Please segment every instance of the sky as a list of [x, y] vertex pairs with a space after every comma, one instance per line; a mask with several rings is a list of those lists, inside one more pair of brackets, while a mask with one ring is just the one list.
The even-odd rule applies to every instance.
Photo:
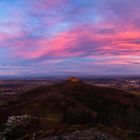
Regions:
[[140, 0], [0, 0], [0, 76], [27, 76], [62, 75], [135, 75], [140, 75], [140, 4]]

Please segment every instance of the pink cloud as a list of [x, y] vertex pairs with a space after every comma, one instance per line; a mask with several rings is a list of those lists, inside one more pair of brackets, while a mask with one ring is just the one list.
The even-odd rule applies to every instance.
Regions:
[[[17, 52], [16, 53], [21, 57], [29, 59], [35, 59], [46, 55], [53, 56], [65, 56], [69, 57], [74, 56], [84, 55], [84, 51], [91, 49], [91, 51], [95, 48], [101, 52], [106, 52], [106, 55], [112, 55], [113, 51], [114, 52], [122, 54], [129, 54], [131, 55], [135, 53], [135, 55], [139, 55], [140, 51], [139, 53], [140, 49], [139, 44], [135, 43], [135, 42], [140, 36], [140, 34], [137, 32], [124, 32], [118, 33], [114, 35], [103, 35], [97, 34], [92, 31], [85, 31], [75, 30], [77, 31], [72, 31], [60, 33], [56, 36], [52, 38], [48, 39], [46, 39], [46, 38], [35, 41], [35, 46], [33, 47], [37, 47], [32, 51], [27, 51], [26, 48], [23, 48]], [[91, 46], [93, 47], [88, 48], [88, 46], [85, 46], [85, 50], [84, 50], [80, 51], [81, 44], [85, 42], [92, 42]], [[23, 43], [29, 44], [29, 42], [34, 42], [34, 40], [25, 40], [25, 42], [17, 42], [17, 45], [19, 45]], [[96, 42], [102, 43], [101, 44], [101, 46], [97, 47], [96, 46]], [[70, 50], [74, 49], [76, 50], [72, 55]], [[127, 42], [127, 40], [132, 40], [132, 42]], [[95, 41], [95, 45], [94, 43]]]
[[41, 2], [35, 1], [31, 1], [30, 4], [32, 5], [32, 9], [30, 6], [29, 9], [33, 11], [30, 12], [35, 13], [36, 13], [36, 14], [40, 12], [49, 12], [46, 10], [55, 9], [62, 8], [62, 6], [67, 4], [69, 1], [67, 0], [56, 0], [58, 1], [54, 0], [48, 0], [50, 1], [46, 0], [48, 1], [44, 0], [39, 1]]

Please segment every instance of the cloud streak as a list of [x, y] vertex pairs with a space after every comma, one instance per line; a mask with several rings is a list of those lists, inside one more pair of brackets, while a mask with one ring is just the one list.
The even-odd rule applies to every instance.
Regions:
[[[28, 2], [15, 0], [12, 2], [8, 0], [2, 0], [0, 3], [0, 8], [3, 8], [0, 12], [0, 54], [0, 63], [3, 67], [0, 71], [0, 75], [7, 73], [4, 69], [5, 66], [3, 64], [10, 66], [9, 73], [14, 69], [14, 75], [18, 74], [25, 75], [28, 73], [35, 73], [39, 76], [41, 73], [48, 74], [59, 73], [64, 71], [70, 73], [69, 68], [74, 72], [81, 74], [115, 74], [135, 74], [139, 73], [140, 63], [140, 19], [139, 10], [140, 2], [137, 0], [132, 1], [124, 0], [86, 0], [88, 1], [80, 0], [63, 0], [53, 1], [42, 0], [38, 1], [30, 0]], [[17, 68], [16, 73], [14, 68], [19, 65], [24, 66], [25, 71]], [[130, 67], [136, 68], [134, 70], [130, 69]], [[37, 65], [39, 69], [35, 69]], [[102, 69], [99, 72], [98, 69]], [[115, 67], [116, 71], [114, 72]]]

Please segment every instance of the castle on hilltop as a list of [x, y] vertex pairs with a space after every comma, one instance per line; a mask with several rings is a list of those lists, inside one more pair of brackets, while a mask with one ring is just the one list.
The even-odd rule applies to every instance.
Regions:
[[79, 78], [75, 77], [69, 77], [69, 79], [67, 80], [74, 82], [79, 82], [81, 80]]

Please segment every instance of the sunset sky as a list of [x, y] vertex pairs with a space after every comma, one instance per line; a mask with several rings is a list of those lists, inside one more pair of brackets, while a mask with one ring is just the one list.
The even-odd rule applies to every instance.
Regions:
[[140, 0], [0, 0], [0, 76], [31, 76], [50, 75], [61, 75], [65, 74], [72, 75], [129, 75], [127, 74], [136, 75], [140, 74]]

